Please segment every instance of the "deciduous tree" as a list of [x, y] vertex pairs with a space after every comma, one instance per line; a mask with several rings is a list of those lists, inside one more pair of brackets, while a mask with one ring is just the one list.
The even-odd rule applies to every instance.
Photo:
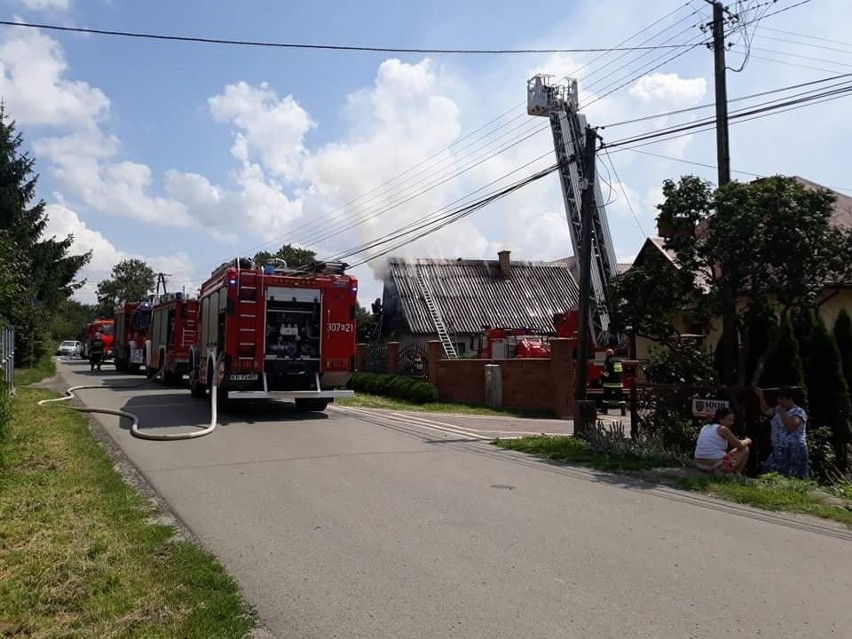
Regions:
[[316, 260], [316, 252], [289, 244], [285, 244], [273, 253], [265, 251], [258, 252], [254, 257], [255, 264], [263, 264], [273, 259], [277, 259], [284, 260], [289, 268], [297, 268], [309, 265]]
[[142, 260], [136, 259], [127, 259], [119, 262], [113, 267], [110, 278], [99, 283], [96, 293], [99, 304], [99, 313], [108, 316], [112, 315], [115, 307], [123, 302], [145, 300], [154, 289], [156, 275], [149, 265]]
[[[827, 283], [847, 280], [852, 260], [848, 260], [852, 243], [852, 232], [837, 229], [830, 221], [835, 197], [830, 191], [809, 189], [793, 179], [777, 176], [746, 184], [734, 182], [715, 190], [710, 183], [693, 176], [686, 176], [677, 181], [667, 180], [663, 187], [664, 202], [659, 205], [658, 224], [667, 248], [673, 252], [678, 266], [694, 280], [694, 292], [688, 295], [688, 308], [699, 315], [719, 317], [727, 310], [734, 309], [734, 335], [745, 344], [745, 316], [756, 308], [780, 307], [781, 312], [795, 304], [812, 305]], [[621, 276], [621, 299], [629, 301], [634, 331], [639, 334], [663, 332], [658, 313], [672, 308], [666, 297], [672, 283], [671, 277], [650, 287], [648, 280], [655, 277], [654, 266], [637, 268], [649, 268], [648, 275]], [[727, 362], [726, 379], [736, 372], [740, 385], [745, 383], [753, 354], [743, 351], [733, 369]], [[674, 287], [679, 306], [683, 304], [681, 291]]]

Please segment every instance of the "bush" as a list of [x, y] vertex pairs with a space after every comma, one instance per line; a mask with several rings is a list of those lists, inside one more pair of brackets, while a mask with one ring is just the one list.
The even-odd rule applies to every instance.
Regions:
[[394, 398], [418, 404], [423, 404], [438, 401], [438, 392], [436, 387], [430, 383], [405, 376], [387, 374], [358, 372], [352, 375], [348, 385], [350, 389], [360, 392]]
[[639, 432], [643, 439], [656, 441], [666, 450], [679, 455], [692, 455], [694, 451], [701, 424], [689, 415], [689, 408], [690, 400], [674, 396], [656, 396], [649, 399], [642, 407], [642, 413], [640, 417]]
[[836, 457], [834, 445], [834, 435], [831, 428], [824, 426], [820, 428], [808, 429], [807, 438], [812, 477], [822, 484], [829, 484], [837, 482], [841, 479], [841, 474], [836, 465]]
[[648, 461], [657, 466], [685, 466], [685, 456], [675, 452], [665, 446], [662, 441], [655, 437], [641, 434], [636, 438], [630, 438], [626, 436], [623, 425], [620, 421], [608, 426], [599, 421], [587, 428], [584, 438], [592, 451], [611, 457]]

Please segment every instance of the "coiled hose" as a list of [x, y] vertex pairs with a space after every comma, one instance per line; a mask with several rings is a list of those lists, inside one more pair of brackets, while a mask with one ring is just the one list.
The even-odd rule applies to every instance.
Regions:
[[[218, 378], [213, 374], [213, 382], [211, 386], [211, 419], [209, 425], [194, 431], [179, 433], [153, 433], [141, 430], [138, 416], [130, 412], [114, 409], [94, 407], [80, 407], [70, 406], [62, 408], [83, 413], [93, 413], [117, 416], [131, 420], [131, 435], [140, 439], [154, 441], [169, 441], [193, 439], [208, 435], [214, 431], [218, 422], [217, 399]], [[90, 384], [74, 386], [67, 389], [63, 397], [46, 399], [38, 402], [38, 406], [44, 406], [51, 403], [67, 401], [74, 398], [76, 391], [91, 389], [108, 389], [121, 390], [139, 388], [151, 382], [164, 373], [165, 363], [160, 370], [139, 383], [127, 385]]]

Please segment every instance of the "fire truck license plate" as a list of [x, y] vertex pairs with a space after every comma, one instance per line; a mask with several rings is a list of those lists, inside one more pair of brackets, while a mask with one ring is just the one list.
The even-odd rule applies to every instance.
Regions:
[[256, 381], [258, 378], [258, 374], [254, 373], [250, 373], [248, 374], [233, 374], [229, 375], [229, 381]]
[[350, 370], [350, 364], [349, 360], [345, 359], [330, 359], [326, 361], [326, 367], [325, 367], [327, 371], [346, 371]]

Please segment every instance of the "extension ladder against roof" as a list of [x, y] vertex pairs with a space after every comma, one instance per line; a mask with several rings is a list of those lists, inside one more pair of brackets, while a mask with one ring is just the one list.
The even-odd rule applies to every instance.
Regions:
[[416, 268], [417, 278], [422, 293], [435, 328], [442, 345], [447, 358], [452, 359], [457, 359], [458, 355], [454, 344], [450, 338], [447, 328], [432, 295], [431, 289], [421, 269]]

